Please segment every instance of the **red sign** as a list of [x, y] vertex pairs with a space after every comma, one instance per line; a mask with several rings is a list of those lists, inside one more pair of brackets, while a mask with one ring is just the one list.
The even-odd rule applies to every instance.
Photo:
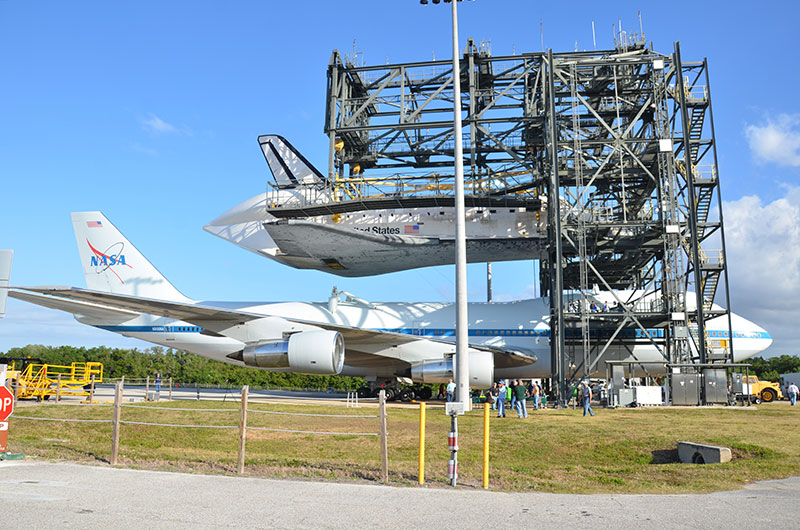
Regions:
[[12, 393], [4, 385], [0, 385], [0, 422], [5, 422], [9, 416], [13, 413], [14, 407], [14, 397]]

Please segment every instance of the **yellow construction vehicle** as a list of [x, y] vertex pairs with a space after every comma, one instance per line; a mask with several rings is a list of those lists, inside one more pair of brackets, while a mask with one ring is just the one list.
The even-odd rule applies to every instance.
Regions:
[[102, 382], [103, 372], [103, 364], [98, 362], [75, 362], [70, 365], [37, 364], [29, 364], [17, 377], [18, 390], [16, 390], [18, 399], [29, 399], [48, 400], [52, 395], [71, 396], [89, 396], [92, 382], [97, 383]]
[[749, 387], [749, 394], [758, 398], [764, 402], [772, 402], [776, 400], [783, 399], [783, 395], [779, 384], [772, 382], [759, 380], [757, 376], [753, 375], [741, 378], [747, 390]]
[[9, 389], [13, 389], [20, 374], [28, 364], [35, 363], [42, 363], [42, 359], [29, 357], [0, 357], [0, 364], [7, 364], [6, 385]]

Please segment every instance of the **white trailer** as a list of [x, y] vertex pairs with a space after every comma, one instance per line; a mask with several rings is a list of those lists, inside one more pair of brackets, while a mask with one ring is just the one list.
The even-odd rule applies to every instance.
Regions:
[[780, 375], [780, 385], [784, 398], [788, 400], [789, 398], [788, 391], [788, 387], [792, 382], [800, 388], [800, 372], [796, 372], [794, 373], [788, 373]]

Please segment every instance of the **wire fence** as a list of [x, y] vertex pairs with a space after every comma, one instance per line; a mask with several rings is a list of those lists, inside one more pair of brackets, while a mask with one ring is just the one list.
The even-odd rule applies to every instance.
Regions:
[[[120, 381], [115, 384], [115, 389], [112, 419], [51, 418], [15, 414], [14, 419], [38, 421], [65, 422], [104, 424], [112, 423], [111, 458], [110, 464], [118, 465], [120, 445], [120, 425], [131, 425], [164, 428], [216, 429], [239, 430], [238, 474], [244, 474], [244, 468], [247, 431], [261, 431], [310, 435], [365, 436], [377, 436], [380, 441], [382, 461], [381, 476], [384, 482], [388, 482], [388, 463], [385, 394], [382, 390], [379, 399], [379, 414], [341, 414], [264, 410], [248, 407], [249, 389], [246, 385], [242, 389], [238, 408], [192, 408], [135, 404], [123, 404], [124, 383]], [[346, 431], [328, 431], [248, 425], [247, 414], [251, 414], [290, 417], [308, 417], [332, 419], [347, 419], [370, 420], [378, 419], [378, 432], [360, 430], [356, 432]], [[239, 425], [215, 425], [191, 423], [165, 423], [153, 421], [138, 421], [134, 419], [122, 419], [122, 409], [131, 411], [139, 409], [144, 410], [155, 410], [163, 413], [176, 412], [196, 414], [201, 413], [240, 413]]]
[[297, 416], [320, 417], [350, 418], [379, 418], [381, 415], [364, 415], [342, 414], [325, 414], [303, 413], [289, 412], [271, 411], [251, 409], [246, 409], [250, 412], [265, 414], [284, 415]]
[[[338, 388], [331, 386], [300, 386], [290, 385], [286, 386], [274, 385], [248, 385], [250, 392], [259, 391], [311, 392], [344, 394], [356, 390], [352, 388]], [[160, 387], [165, 390], [170, 388], [188, 390], [227, 390], [238, 393], [243, 386], [229, 383], [202, 383], [175, 381], [170, 378], [166, 378], [162, 380]], [[134, 386], [137, 387], [156, 388], [156, 379], [152, 377], [138, 378], [122, 377], [124, 378], [109, 378], [105, 379], [103, 384], [114, 385], [118, 382], [122, 382], [128, 387]]]
[[13, 416], [14, 419], [20, 419], [35, 420], [46, 421], [69, 422], [75, 422], [98, 423], [112, 423], [112, 420], [100, 419], [86, 419], [64, 418], [30, 417], [32, 416], [21, 416], [15, 413]]
[[[118, 382], [122, 382], [127, 390], [134, 389], [140, 393], [144, 390], [144, 395], [132, 397], [132, 399], [143, 399], [147, 401], [158, 401], [163, 398], [173, 401], [184, 401], [205, 399], [209, 397], [216, 398], [221, 397], [223, 402], [230, 400], [238, 402], [242, 387], [229, 384], [205, 384], [173, 382], [170, 377], [160, 382], [153, 378], [131, 378], [123, 377], [118, 379], [108, 379], [104, 382], [95, 385], [99, 388], [112, 388]], [[249, 386], [251, 400], [268, 401], [290, 397], [294, 401], [315, 401], [321, 399], [333, 399], [342, 398], [346, 401], [341, 404], [348, 408], [359, 408], [359, 401], [377, 403], [377, 398], [359, 398], [357, 391], [352, 390], [305, 386], [259, 386], [253, 387]], [[303, 392], [317, 394], [317, 396], [285, 396], [270, 394], [274, 393], [290, 392], [295, 393]], [[94, 399], [93, 391], [89, 401]]]

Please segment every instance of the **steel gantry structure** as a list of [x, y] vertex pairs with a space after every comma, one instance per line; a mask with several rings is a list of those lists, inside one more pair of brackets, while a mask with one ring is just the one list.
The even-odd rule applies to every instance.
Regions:
[[[551, 361], [557, 394], [563, 402], [577, 381], [605, 368], [604, 361], [634, 357], [633, 346], [650, 342], [662, 352], [665, 362], [676, 364], [733, 363], [724, 236], [707, 62], [682, 62], [679, 44], [667, 55], [646, 46], [643, 35], [619, 34], [612, 50], [559, 53], [547, 52], [494, 57], [487, 45], [468, 41], [459, 72], [454, 73], [450, 60], [367, 66], [334, 52], [329, 63], [325, 131], [329, 138], [328, 187], [347, 209], [373, 209], [390, 202], [399, 206], [453, 205], [453, 102], [455, 86], [462, 96], [465, 197], [468, 206], [504, 206], [537, 210], [547, 226], [548, 253], [540, 268], [541, 292], [550, 297]], [[706, 321], [728, 315], [728, 337], [708, 336]], [[613, 303], [598, 307], [592, 295], [599, 289], [613, 293]], [[724, 308], [713, 301], [724, 294]]]

